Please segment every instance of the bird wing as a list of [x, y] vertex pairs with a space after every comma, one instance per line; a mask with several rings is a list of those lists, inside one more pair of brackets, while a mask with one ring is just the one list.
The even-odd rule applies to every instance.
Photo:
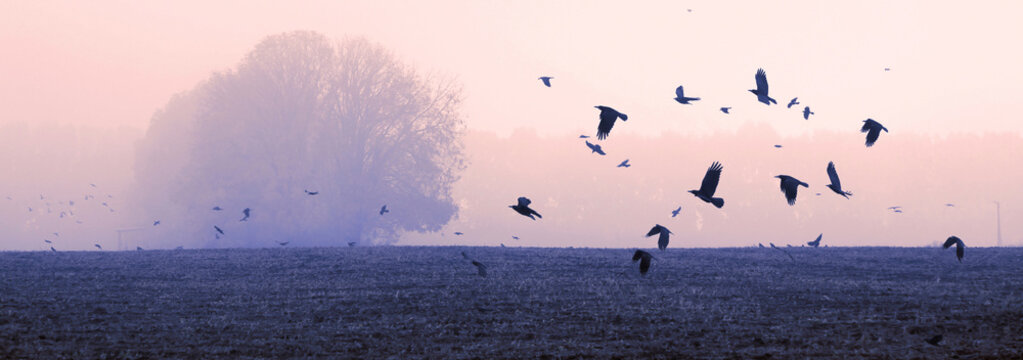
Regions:
[[639, 260], [645, 256], [646, 254], [644, 251], [640, 250], [636, 250], [632, 259], [634, 262]]
[[646, 235], [648, 237], [661, 233], [663, 227], [659, 225], [655, 225]]
[[598, 129], [597, 138], [601, 140], [605, 139], [609, 133], [618, 117], [618, 113], [610, 108], [605, 107], [601, 108], [601, 112], [599, 116], [600, 120], [598, 125]]
[[829, 162], [827, 169], [827, 172], [830, 179], [832, 185], [840, 190], [841, 188], [840, 180], [834, 165], [833, 162]]
[[868, 118], [867, 120], [864, 120], [864, 124], [861, 128], [861, 132], [867, 132], [878, 126], [880, 124], [873, 120]]
[[784, 193], [789, 205], [794, 205], [796, 197], [799, 184], [795, 179], [790, 180], [788, 179], [783, 179], [781, 185], [782, 190]]
[[518, 206], [523, 207], [525, 207], [531, 204], [531, 200], [525, 197], [519, 197], [518, 200]]
[[699, 192], [709, 197], [713, 196], [718, 185], [721, 173], [723, 167], [720, 163], [715, 161], [708, 169], [702, 182]]
[[871, 128], [867, 134], [866, 139], [866, 144], [867, 146], [871, 146], [875, 143], [878, 138], [880, 134], [880, 130], [876, 128]]
[[684, 98], [684, 94], [683, 85], [682, 87], [681, 85], [677, 87], [675, 91], [677, 97], [680, 98]]
[[595, 146], [595, 145], [587, 141], [585, 142], [587, 146], [587, 147], [591, 149], [591, 151], [596, 151]]
[[946, 242], [942, 245], [945, 250], [953, 245], [961, 246], [960, 245], [962, 242], [962, 240], [955, 236], [950, 236], [952, 237], [947, 238]]
[[647, 256], [646, 256], [641, 259], [640, 266], [640, 270], [641, 274], [645, 274], [649, 269], [651, 261], [651, 257]]
[[768, 95], [768, 85], [765, 72], [762, 68], [757, 71], [755, 78], [756, 79], [757, 91], [759, 94]]

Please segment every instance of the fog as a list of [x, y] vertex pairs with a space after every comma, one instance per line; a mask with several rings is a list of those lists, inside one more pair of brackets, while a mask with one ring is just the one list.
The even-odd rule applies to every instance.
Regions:
[[[343, 246], [347, 243], [631, 247], [653, 243], [641, 235], [657, 222], [674, 231], [672, 246], [746, 246], [769, 242], [798, 245], [824, 232], [824, 244], [922, 246], [956, 233], [971, 246], [997, 246], [995, 201], [1000, 202], [1002, 245], [1023, 244], [1019, 162], [1023, 79], [1019, 3], [887, 2], [767, 4], [576, 2], [360, 1], [289, 4], [269, 2], [228, 3], [182, 2], [171, 5], [109, 1], [88, 3], [17, 2], [0, 4], [0, 140], [0, 167], [0, 249], [26, 250], [116, 248], [275, 246], [277, 241], [291, 241], [292, 246]], [[406, 150], [403, 137], [386, 125], [357, 138], [367, 141], [362, 158], [385, 157], [362, 178], [352, 143], [326, 135], [332, 121], [368, 112], [351, 107], [353, 96], [333, 103], [316, 96], [341, 93], [341, 78], [316, 78], [315, 106], [302, 108], [296, 85], [280, 79], [304, 78], [303, 68], [259, 66], [252, 55], [268, 37], [308, 29], [335, 43], [362, 38], [389, 56], [400, 81], [379, 82], [376, 93], [389, 95], [364, 104], [386, 104], [403, 111], [379, 114], [367, 125], [412, 118], [399, 104], [433, 104], [427, 99], [451, 99], [451, 105], [416, 129], [451, 124]], [[601, 144], [609, 156], [592, 155], [577, 135], [594, 135], [598, 117], [594, 105], [609, 105], [630, 115]], [[713, 160], [725, 165], [718, 193], [727, 203], [718, 210], [690, 195]], [[756, 69], [764, 67], [779, 105], [763, 106], [749, 92]], [[796, 206], [786, 205], [773, 175], [789, 174], [811, 184], [800, 191]], [[834, 161], [851, 198], [844, 199], [825, 188], [827, 161]], [[858, 126], [870, 117], [890, 128], [868, 149]], [[545, 218], [534, 222], [506, 208], [525, 195]], [[796, 96], [816, 113], [807, 121], [783, 103]], [[702, 100], [684, 106], [670, 100], [677, 85]], [[212, 225], [224, 225], [229, 234], [218, 240]], [[252, 208], [252, 220], [239, 223], [243, 208]], [[543, 87], [538, 76], [552, 76], [552, 88]], [[628, 157], [632, 168], [614, 167]], [[376, 214], [385, 202], [393, 212]], [[902, 214], [885, 209], [903, 205]]]

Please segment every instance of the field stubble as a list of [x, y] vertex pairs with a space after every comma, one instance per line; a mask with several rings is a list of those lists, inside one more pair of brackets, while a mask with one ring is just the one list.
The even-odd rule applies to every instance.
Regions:
[[[441, 247], [366, 247], [344, 248], [235, 249], [127, 252], [0, 252], [0, 358], [193, 358], [198, 357], [447, 358], [858, 358], [1020, 358], [1023, 354], [1023, 249], [970, 248], [962, 264], [956, 263], [953, 252], [930, 248], [787, 248], [794, 260], [773, 249], [674, 249], [655, 251], [650, 273], [641, 277], [628, 249], [560, 249]], [[461, 252], [487, 264], [489, 276], [482, 278]], [[945, 336], [939, 347], [923, 342], [938, 333]]]

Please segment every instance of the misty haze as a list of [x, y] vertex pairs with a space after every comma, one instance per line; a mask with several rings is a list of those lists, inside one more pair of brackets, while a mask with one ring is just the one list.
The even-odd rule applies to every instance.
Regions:
[[762, 3], [482, 2], [447, 0], [438, 2], [356, 1], [334, 4], [230, 3], [13, 3], [0, 5], [0, 146], [0, 331], [0, 358], [1017, 358], [1023, 355], [1023, 267], [1023, 174], [1022, 69], [1023, 28], [1014, 17], [1023, 7], [1014, 3]]

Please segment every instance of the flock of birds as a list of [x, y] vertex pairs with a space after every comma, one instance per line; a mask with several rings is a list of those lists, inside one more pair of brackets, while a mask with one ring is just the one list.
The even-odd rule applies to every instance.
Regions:
[[[708, 168], [699, 189], [688, 190], [695, 198], [721, 209], [725, 203], [723, 198], [715, 196], [723, 168], [722, 164], [716, 161]], [[599, 110], [596, 136], [596, 140], [601, 141], [607, 140], [618, 119], [624, 122], [630, 120], [628, 115], [609, 106], [598, 105], [594, 107]], [[779, 180], [779, 187], [790, 207], [795, 205], [799, 187], [809, 188], [809, 184], [793, 176], [782, 174], [774, 176]], [[766, 72], [762, 69], [758, 69], [755, 75], [756, 88], [747, 90], [756, 96], [757, 101], [768, 106], [779, 103], [770, 96]], [[872, 147], [878, 140], [882, 131], [888, 132], [887, 128], [876, 120], [869, 118], [862, 121], [860, 133], [866, 133], [865, 142], [866, 147]], [[831, 183], [826, 185], [831, 191], [847, 199], [854, 194], [843, 187], [834, 163], [830, 161], [825, 169]], [[508, 206], [515, 212], [533, 220], [542, 219], [540, 213], [530, 207], [532, 202], [528, 197], [520, 196], [515, 204]], [[645, 236], [650, 237], [658, 234], [657, 247], [662, 251], [666, 251], [672, 232], [666, 227], [657, 223]], [[653, 255], [643, 250], [636, 250], [632, 259], [640, 262], [639, 272], [644, 275], [649, 271]], [[675, 101], [683, 105], [691, 105], [702, 98], [687, 95], [682, 84], [675, 89]], [[962, 261], [965, 246], [962, 240], [955, 236], [950, 236], [942, 247], [946, 249], [955, 244], [957, 260]], [[590, 151], [601, 156], [607, 155], [601, 145], [585, 140], [585, 144]], [[803, 106], [802, 117], [806, 120], [815, 113], [808, 106]], [[542, 76], [538, 78], [546, 87], [552, 87], [552, 76]], [[822, 234], [806, 244], [812, 247], [820, 247]], [[475, 259], [469, 259], [480, 269], [479, 275], [486, 276], [485, 267]], [[788, 101], [786, 109], [800, 104], [797, 96]], [[627, 168], [631, 166], [627, 158], [616, 167]], [[902, 213], [901, 207], [895, 206], [888, 209], [896, 213]], [[772, 243], [771, 247], [783, 252], [791, 258], [792, 256]], [[679, 214], [681, 206], [672, 211], [672, 218]], [[731, 107], [720, 107], [723, 113], [728, 114]], [[581, 139], [590, 139], [589, 135], [579, 135]]]

